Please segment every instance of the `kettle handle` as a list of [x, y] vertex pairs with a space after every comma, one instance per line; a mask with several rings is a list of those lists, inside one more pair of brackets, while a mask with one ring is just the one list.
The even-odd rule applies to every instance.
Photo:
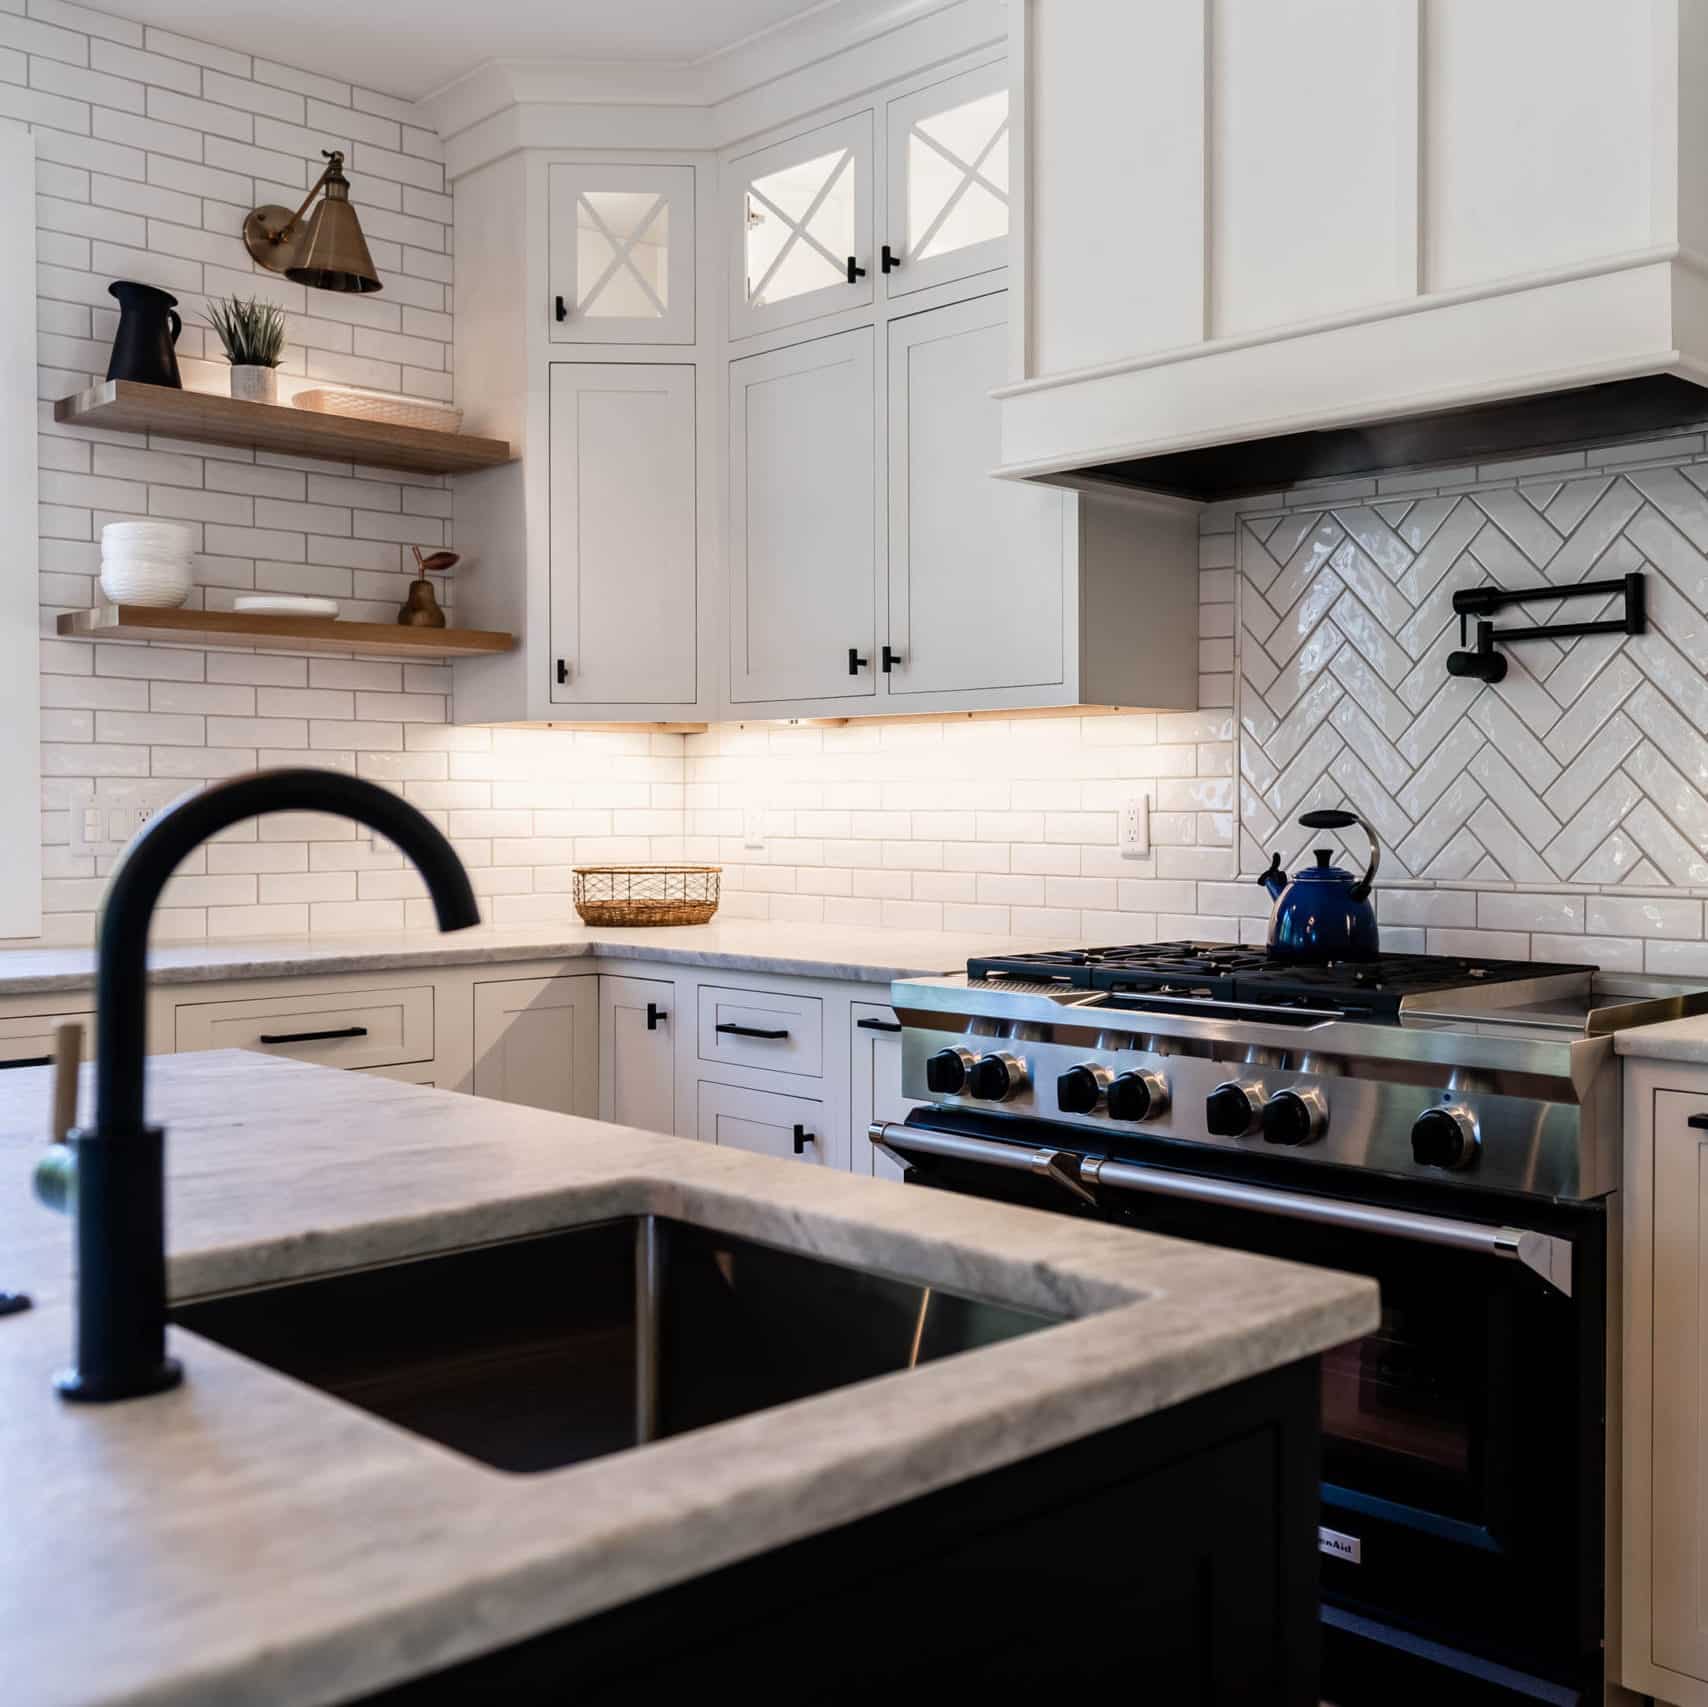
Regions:
[[1356, 826], [1364, 831], [1370, 846], [1370, 859], [1364, 876], [1353, 886], [1352, 899], [1359, 901], [1367, 899], [1372, 889], [1379, 866], [1381, 849], [1376, 834], [1369, 824], [1355, 812], [1335, 809], [1323, 809], [1304, 813], [1298, 821], [1302, 827], [1313, 829], [1342, 829]]
[[179, 339], [182, 329], [182, 321], [180, 315], [173, 309], [167, 309], [166, 318], [169, 324], [171, 341], [175, 347]]

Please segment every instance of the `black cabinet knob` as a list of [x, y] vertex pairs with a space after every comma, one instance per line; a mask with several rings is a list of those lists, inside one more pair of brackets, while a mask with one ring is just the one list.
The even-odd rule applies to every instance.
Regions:
[[1057, 1103], [1062, 1111], [1075, 1114], [1093, 1113], [1103, 1097], [1103, 1088], [1097, 1074], [1088, 1065], [1072, 1067], [1057, 1078]]

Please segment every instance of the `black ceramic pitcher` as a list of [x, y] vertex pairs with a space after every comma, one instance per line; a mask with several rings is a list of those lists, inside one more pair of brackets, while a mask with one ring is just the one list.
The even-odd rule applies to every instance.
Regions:
[[161, 289], [132, 281], [117, 281], [108, 286], [110, 294], [120, 302], [121, 312], [106, 376], [107, 380], [125, 380], [181, 389], [181, 379], [174, 347], [183, 327], [176, 309], [177, 299]]

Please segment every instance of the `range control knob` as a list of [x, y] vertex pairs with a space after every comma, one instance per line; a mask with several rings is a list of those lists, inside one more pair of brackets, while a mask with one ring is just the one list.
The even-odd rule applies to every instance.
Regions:
[[1460, 1171], [1474, 1165], [1480, 1150], [1481, 1138], [1475, 1118], [1467, 1108], [1455, 1105], [1429, 1109], [1418, 1117], [1412, 1128], [1412, 1148], [1414, 1159], [1419, 1165]]
[[1206, 1098], [1205, 1112], [1207, 1129], [1211, 1135], [1230, 1138], [1245, 1137], [1256, 1129], [1267, 1099], [1262, 1087], [1252, 1082], [1228, 1081], [1214, 1088]]
[[994, 1101], [1005, 1101], [1027, 1084], [1027, 1072], [1024, 1062], [1007, 1053], [996, 1053], [981, 1057], [971, 1067], [968, 1077], [969, 1090], [975, 1098]]
[[1117, 1120], [1139, 1122], [1158, 1118], [1167, 1111], [1170, 1099], [1167, 1081], [1158, 1073], [1140, 1070], [1122, 1073], [1114, 1078], [1107, 1089], [1107, 1105], [1110, 1116]]
[[946, 1048], [927, 1058], [925, 1069], [927, 1087], [932, 1093], [947, 1094], [959, 1094], [966, 1088], [969, 1071], [975, 1059], [969, 1052], [956, 1048]]
[[1262, 1110], [1262, 1131], [1266, 1143], [1288, 1146], [1301, 1146], [1316, 1142], [1327, 1131], [1328, 1107], [1323, 1093], [1315, 1087], [1283, 1089]]
[[1107, 1068], [1088, 1063], [1075, 1066], [1060, 1074], [1056, 1082], [1058, 1108], [1063, 1112], [1073, 1114], [1093, 1113], [1102, 1101], [1113, 1077]]

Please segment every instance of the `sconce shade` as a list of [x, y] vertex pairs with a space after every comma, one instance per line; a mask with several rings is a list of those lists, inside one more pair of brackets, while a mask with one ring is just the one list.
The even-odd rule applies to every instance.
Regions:
[[[383, 288], [361, 230], [356, 210], [349, 201], [349, 183], [342, 170], [342, 153], [323, 151], [330, 163], [296, 212], [269, 204], [252, 210], [244, 222], [243, 240], [252, 258], [262, 265], [308, 287], [363, 294]], [[304, 214], [323, 187], [325, 195], [304, 224]]]
[[370, 255], [354, 208], [349, 201], [347, 184], [329, 181], [324, 198], [310, 217], [294, 262], [285, 269], [285, 277], [308, 286], [335, 291], [366, 293], [383, 288]]

